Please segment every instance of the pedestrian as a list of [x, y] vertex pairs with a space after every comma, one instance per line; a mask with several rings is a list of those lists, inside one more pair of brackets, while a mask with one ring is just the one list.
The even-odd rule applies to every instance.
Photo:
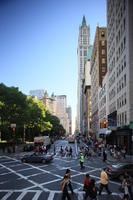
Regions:
[[80, 161], [81, 171], [84, 167], [84, 157], [83, 153], [81, 153], [80, 157]]
[[54, 150], [54, 155], [56, 155], [56, 148], [55, 143], [53, 148]]
[[68, 146], [65, 147], [66, 157], [68, 156], [68, 150], [69, 152], [68, 147]]
[[61, 182], [62, 196], [62, 200], [65, 200], [67, 196], [67, 199], [70, 200], [71, 200], [70, 196], [68, 192], [68, 188], [69, 182], [70, 181], [68, 176], [66, 175], [65, 174], [63, 181]]
[[86, 200], [88, 198], [89, 194], [90, 178], [89, 174], [86, 174], [86, 177], [84, 181], [83, 191], [85, 191], [85, 195], [84, 200]]
[[63, 152], [64, 152], [62, 145], [60, 148], [60, 152], [61, 158], [63, 156]]
[[129, 196], [128, 183], [128, 176], [125, 176], [122, 183], [122, 187], [124, 190], [124, 194], [122, 200], [129, 200]]
[[72, 147], [70, 145], [69, 153], [69, 155], [72, 159]]
[[107, 153], [105, 149], [103, 151], [103, 161], [104, 163], [107, 159]]
[[89, 190], [89, 196], [91, 200], [97, 200], [97, 188], [95, 184], [95, 179], [91, 179], [90, 181]]
[[[131, 177], [132, 176], [129, 176], [127, 172], [125, 172], [123, 181], [122, 182], [122, 188], [124, 192], [125, 196], [128, 195], [129, 197], [127, 198], [132, 199], [133, 199], [132, 190], [133, 181]], [[126, 198], [126, 197], [122, 197], [125, 198]]]
[[70, 169], [66, 169], [66, 174], [65, 175], [69, 178], [69, 182], [68, 185], [73, 196], [75, 194], [73, 190], [73, 188], [71, 182], [71, 178]]
[[99, 194], [100, 196], [103, 189], [104, 187], [109, 195], [110, 194], [112, 193], [108, 188], [108, 177], [106, 171], [106, 167], [104, 167], [101, 173], [101, 182], [99, 192]]

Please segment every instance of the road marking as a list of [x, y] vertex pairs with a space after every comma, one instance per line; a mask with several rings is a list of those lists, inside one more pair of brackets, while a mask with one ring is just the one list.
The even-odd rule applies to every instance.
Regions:
[[[22, 192], [20, 196], [19, 196], [17, 200], [21, 200], [24, 196], [22, 195], [28, 194], [26, 193], [31, 192], [36, 193], [33, 198], [35, 200], [37, 200], [42, 192], [42, 191], [49, 192], [50, 192], [48, 199], [49, 200], [53, 200], [54, 198], [55, 193], [62, 193], [62, 191], [60, 190], [56, 190], [52, 191], [48, 189], [43, 187], [44, 186], [51, 183], [56, 182], [62, 179], [64, 177], [59, 175], [58, 175], [46, 170], [40, 168], [49, 166], [47, 165], [41, 166], [37, 166], [37, 167], [27, 163], [25, 163], [23, 164], [29, 168], [23, 169], [21, 169], [16, 172], [8, 167], [4, 166], [4, 162], [3, 164], [0, 164], [1, 165], [0, 168], [5, 168], [11, 172], [7, 172], [9, 173], [13, 173], [19, 176], [20, 178], [18, 179], [24, 179], [33, 184], [32, 186], [19, 190], [0, 190], [0, 192], [5, 192], [3, 191], [9, 192], [2, 198], [6, 198], [3, 200], [6, 200], [8, 195], [10, 196], [12, 192]], [[17, 172], [19, 172], [27, 170], [29, 170], [36, 169], [44, 173], [48, 173], [57, 177], [55, 180], [39, 184], [33, 181], [29, 180], [28, 181], [28, 177], [39, 175], [40, 173], [27, 176], [27, 177], [24, 176]], [[78, 189], [73, 190], [78, 194], [78, 199], [81, 200], [81, 197], [82, 199], [84, 193], [83, 191], [79, 191], [79, 189], [83, 187], [83, 184], [79, 183], [75, 181], [71, 181], [74, 183], [78, 185], [79, 185]], [[73, 166], [68, 167], [70, 168], [72, 172], [73, 171], [77, 173], [76, 175], [72, 175], [71, 177], [77, 177], [75, 176], [86, 174], [86, 172], [79, 172], [77, 168], [77, 170], [71, 169]], [[101, 170], [101, 168], [96, 168], [86, 165], [85, 164], [86, 168], [87, 168], [93, 169], [89, 171], [90, 170], [86, 171], [90, 173], [99, 170]], [[123, 195], [120, 193], [112, 193], [112, 195], [117, 196]], [[12, 159], [16, 161], [18, 161], [17, 159], [6, 156], [7, 159]], [[67, 167], [60, 167], [58, 164], [59, 170], [64, 169], [69, 168]], [[64, 161], [72, 163], [75, 160], [66, 160]], [[100, 179], [100, 177], [92, 175], [91, 176], [95, 178]], [[34, 190], [34, 187], [38, 187], [41, 189], [39, 190]], [[115, 182], [109, 181], [113, 184], [115, 184], [120, 185], [120, 184]], [[55, 160], [59, 160], [62, 161], [62, 158], [55, 158]], [[106, 195], [108, 194], [103, 192], [102, 195]], [[56, 164], [53, 164], [53, 166], [56, 166]], [[101, 180], [96, 181], [99, 183], [100, 181]], [[20, 162], [19, 165], [21, 165]], [[1, 162], [1, 158], [0, 160]], [[79, 164], [78, 166], [80, 166]], [[5, 174], [6, 176], [6, 173]], [[29, 189], [31, 190], [28, 190]]]
[[21, 200], [27, 193], [27, 191], [23, 191], [18, 197], [16, 200]]
[[5, 200], [8, 199], [9, 195], [10, 197], [11, 195], [13, 192], [13, 191], [9, 191], [1, 200]]
[[55, 194], [52, 190], [52, 193], [51, 191], [47, 200], [51, 200], [55, 198], [54, 197]]
[[78, 193], [78, 200], [83, 200], [83, 193]]
[[38, 200], [39, 197], [42, 192], [43, 191], [37, 191], [37, 192], [32, 199], [33, 200]]

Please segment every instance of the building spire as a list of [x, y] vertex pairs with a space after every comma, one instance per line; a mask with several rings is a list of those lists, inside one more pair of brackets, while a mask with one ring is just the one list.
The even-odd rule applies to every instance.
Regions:
[[82, 26], [86, 26], [86, 20], [84, 15], [82, 21]]

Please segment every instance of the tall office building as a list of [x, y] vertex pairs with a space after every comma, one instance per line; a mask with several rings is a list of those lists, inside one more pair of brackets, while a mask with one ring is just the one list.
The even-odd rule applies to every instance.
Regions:
[[60, 120], [60, 122], [63, 126], [66, 131], [66, 134], [69, 133], [69, 117], [67, 111], [66, 113], [67, 103], [67, 99], [66, 95], [57, 95], [59, 96], [55, 96], [56, 102], [56, 115]]
[[69, 125], [69, 134], [73, 133], [72, 132], [72, 111], [70, 106], [69, 105], [66, 109], [67, 115], [68, 113]]
[[95, 135], [98, 136], [98, 131], [99, 129], [98, 124], [99, 126], [98, 117], [98, 90], [99, 86], [102, 86], [102, 82], [107, 71], [107, 43], [106, 28], [104, 27], [97, 27], [94, 41], [92, 53], [91, 58], [91, 67], [90, 71], [91, 77], [91, 109], [92, 113], [91, 118], [91, 127]]
[[90, 28], [91, 27], [87, 26], [85, 16], [83, 16], [82, 23], [82, 24], [79, 28], [78, 46], [77, 52], [78, 60], [78, 84], [77, 93], [78, 91], [77, 98], [77, 127], [82, 133], [82, 125], [83, 127], [82, 120], [82, 91], [82, 87], [84, 76], [84, 67], [87, 60], [88, 51], [90, 42]]
[[90, 67], [90, 60], [92, 52], [92, 47], [93, 49], [92, 45], [90, 45], [88, 53], [88, 57], [87, 61], [85, 65], [84, 73], [83, 90], [83, 94], [82, 98], [83, 104], [82, 102], [83, 108], [82, 116], [83, 126], [83, 135], [87, 136], [86, 137], [90, 136], [91, 129], [90, 124], [91, 126], [91, 84]]
[[55, 95], [53, 94], [49, 97], [48, 93], [46, 92], [48, 91], [45, 91], [43, 99], [42, 97], [41, 99], [48, 109], [52, 115], [56, 115], [56, 102]]
[[109, 81], [108, 92], [109, 106], [108, 121], [108, 125], [111, 130], [112, 128], [112, 134], [114, 141], [117, 145], [126, 145], [128, 151], [133, 151], [133, 137], [132, 133], [133, 125], [133, 22], [133, 0], [119, 0], [115, 1], [111, 0], [107, 0], [107, 39], [108, 37], [107, 44], [107, 48], [108, 56], [107, 54], [108, 66], [108, 77]]

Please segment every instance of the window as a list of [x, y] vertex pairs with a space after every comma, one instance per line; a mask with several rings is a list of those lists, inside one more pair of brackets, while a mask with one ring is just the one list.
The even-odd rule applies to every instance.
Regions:
[[125, 111], [125, 125], [127, 122], [127, 113]]
[[102, 55], [105, 55], [105, 49], [102, 49]]
[[103, 39], [101, 42], [103, 47], [104, 45], [105, 47], [105, 41]]
[[105, 64], [105, 58], [102, 58], [102, 64]]
[[101, 33], [101, 37], [104, 37], [105, 35], [103, 31]]
[[126, 86], [126, 74], [124, 74], [124, 86]]
[[87, 56], [87, 51], [85, 49], [84, 54], [84, 56]]

